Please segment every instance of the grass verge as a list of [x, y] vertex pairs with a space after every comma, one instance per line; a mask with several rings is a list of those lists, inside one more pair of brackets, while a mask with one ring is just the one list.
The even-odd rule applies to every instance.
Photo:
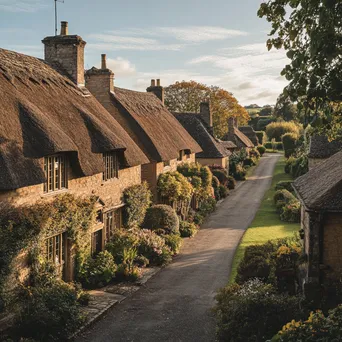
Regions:
[[262, 244], [268, 241], [268, 240], [282, 238], [291, 236], [300, 229], [300, 224], [296, 223], [289, 223], [281, 221], [278, 214], [277, 215], [273, 199], [275, 192], [275, 185], [280, 181], [292, 180], [292, 177], [284, 172], [285, 158], [281, 156], [275, 167], [271, 187], [265, 194], [260, 207], [251, 225], [244, 235], [236, 252], [233, 262], [232, 271], [230, 277], [230, 283], [234, 282], [237, 272], [237, 268], [243, 257], [245, 249], [248, 246], [258, 244]]

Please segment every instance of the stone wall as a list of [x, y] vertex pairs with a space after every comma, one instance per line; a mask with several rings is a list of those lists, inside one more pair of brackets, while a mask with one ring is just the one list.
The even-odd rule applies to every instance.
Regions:
[[229, 172], [229, 161], [228, 157], [224, 157], [226, 158], [196, 158], [196, 161], [202, 165], [204, 166], [217, 165], [221, 166]]

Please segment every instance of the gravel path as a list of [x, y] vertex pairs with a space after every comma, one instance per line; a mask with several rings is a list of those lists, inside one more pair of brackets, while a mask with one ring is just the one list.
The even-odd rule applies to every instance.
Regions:
[[180, 254], [175, 258], [173, 263], [164, 269], [148, 282], [146, 286], [129, 298], [112, 309], [88, 331], [78, 338], [77, 341], [90, 341], [94, 342], [107, 341], [142, 341], [151, 342], [180, 341], [209, 342], [215, 340], [215, 322], [211, 309], [214, 304], [214, 297], [218, 288], [222, 287], [227, 283], [235, 250], [245, 230], [251, 223], [258, 209], [264, 194], [270, 186], [275, 165], [279, 158], [280, 154], [269, 154], [262, 158], [249, 181], [244, 182], [220, 205], [218, 209], [207, 221], [195, 238], [186, 240]]

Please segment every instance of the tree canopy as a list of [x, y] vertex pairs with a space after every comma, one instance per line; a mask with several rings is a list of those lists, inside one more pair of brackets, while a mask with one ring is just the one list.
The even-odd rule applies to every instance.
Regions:
[[237, 118], [240, 125], [248, 124], [249, 115], [245, 108], [241, 106], [233, 95], [227, 91], [217, 86], [209, 86], [193, 81], [183, 81], [181, 82], [177, 82], [165, 88], [165, 104], [170, 111], [175, 112], [191, 112], [198, 113], [200, 110], [200, 103], [207, 100], [210, 100], [213, 117], [214, 133], [218, 138], [222, 138], [228, 131], [228, 118], [233, 116], [233, 117]]
[[291, 62], [283, 69], [282, 73], [290, 83], [284, 90], [284, 96], [290, 98], [292, 102], [298, 102], [298, 110], [305, 109], [305, 113], [310, 116], [306, 123], [311, 121], [323, 123], [326, 127], [331, 128], [339, 121], [341, 109], [339, 104], [342, 98], [342, 2], [338, 0], [270, 0], [261, 4], [258, 15], [267, 19], [273, 25], [267, 44], [269, 50], [273, 48], [279, 49], [284, 48]]

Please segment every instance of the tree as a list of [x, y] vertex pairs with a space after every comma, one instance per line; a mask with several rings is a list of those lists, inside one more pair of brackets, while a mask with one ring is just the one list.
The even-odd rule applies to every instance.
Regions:
[[200, 110], [200, 103], [206, 100], [210, 99], [213, 117], [214, 135], [221, 139], [228, 131], [228, 118], [233, 116], [233, 117], [237, 118], [240, 125], [246, 124], [250, 118], [245, 108], [241, 106], [233, 95], [227, 91], [217, 86], [209, 86], [193, 81], [184, 81], [180, 82], [177, 82], [165, 88], [165, 104], [170, 111], [177, 112], [193, 112], [198, 113]]
[[268, 106], [265, 106], [260, 110], [259, 115], [262, 116], [271, 116], [273, 113], [273, 109], [270, 105], [266, 105]]
[[282, 94], [278, 97], [274, 112], [275, 117], [280, 118], [281, 118], [286, 121], [291, 121], [297, 118], [297, 109], [295, 104], [291, 102], [291, 100], [287, 97], [286, 97]]
[[[314, 115], [307, 120], [306, 125], [310, 122], [322, 124], [328, 128], [339, 127], [341, 118], [342, 80], [342, 2], [338, 0], [270, 0], [261, 4], [258, 15], [265, 18], [272, 24], [271, 37], [266, 43], [269, 50], [273, 48], [279, 49], [284, 48], [287, 52], [287, 56], [291, 62], [283, 69], [282, 73], [290, 83], [284, 90], [284, 96], [289, 97], [292, 102], [298, 102], [298, 110], [305, 109], [305, 115], [310, 110], [314, 111]], [[318, 121], [318, 117], [324, 118]]]

